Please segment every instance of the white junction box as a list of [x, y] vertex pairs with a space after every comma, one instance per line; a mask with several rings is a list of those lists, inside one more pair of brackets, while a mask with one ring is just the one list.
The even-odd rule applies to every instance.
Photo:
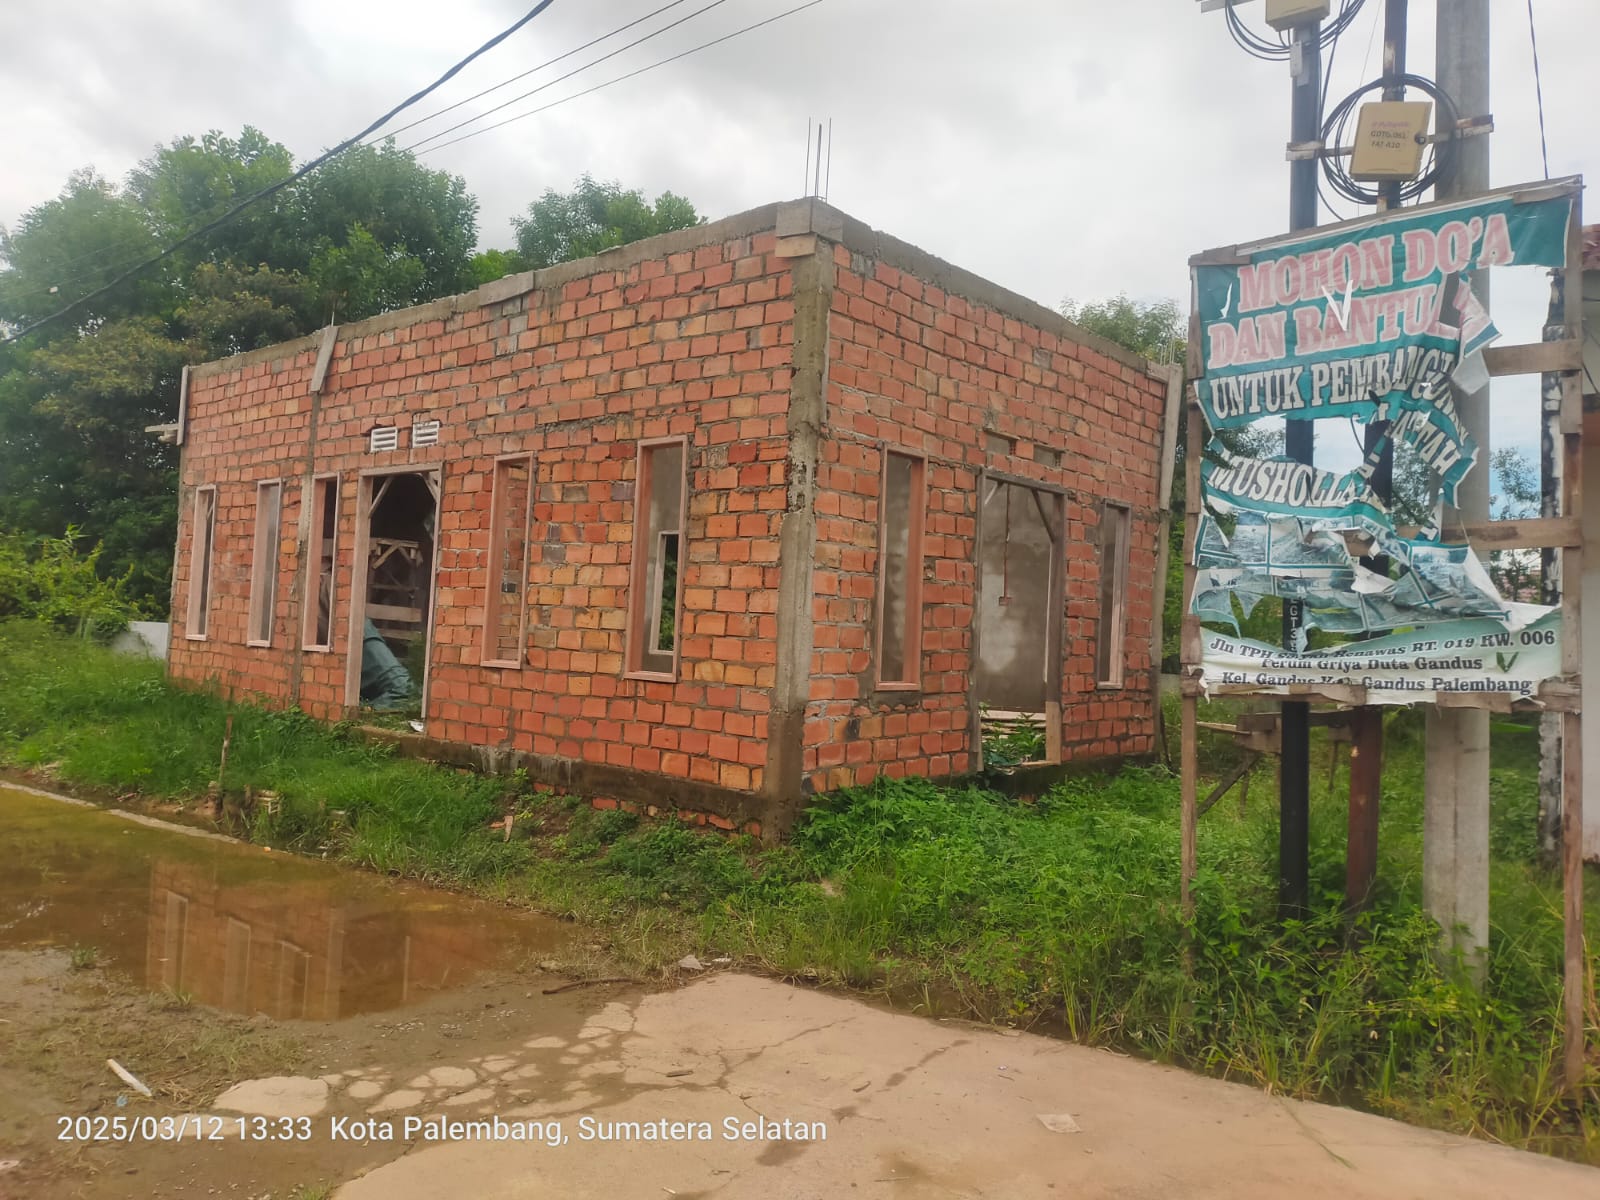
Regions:
[[1331, 9], [1331, 0], [1266, 0], [1266, 22], [1276, 30], [1284, 31], [1327, 18]]

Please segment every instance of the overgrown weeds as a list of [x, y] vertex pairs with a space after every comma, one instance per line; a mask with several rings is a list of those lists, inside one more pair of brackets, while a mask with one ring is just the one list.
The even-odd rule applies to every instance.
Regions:
[[[0, 758], [88, 787], [199, 799], [213, 776], [226, 713], [235, 715], [226, 788], [270, 788], [282, 798], [274, 813], [256, 812], [250, 833], [266, 842], [340, 856], [371, 868], [464, 886], [590, 923], [609, 955], [645, 972], [659, 970], [687, 951], [722, 954], [785, 977], [860, 988], [941, 1012], [1047, 1028], [1294, 1095], [1350, 1103], [1419, 1122], [1600, 1162], [1600, 1105], [1573, 1106], [1559, 1090], [1561, 919], [1559, 880], [1537, 865], [1532, 829], [1537, 769], [1536, 731], [1513, 721], [1496, 724], [1492, 789], [1493, 923], [1487, 983], [1479, 990], [1436, 956], [1437, 928], [1421, 909], [1421, 725], [1411, 713], [1391, 718], [1384, 776], [1380, 882], [1372, 908], [1352, 924], [1343, 914], [1343, 777], [1314, 770], [1311, 910], [1304, 920], [1280, 924], [1275, 915], [1276, 825], [1268, 787], [1250, 809], [1220, 804], [1201, 823], [1196, 920], [1187, 925], [1178, 907], [1178, 781], [1160, 767], [1062, 783], [1034, 803], [916, 780], [886, 781], [830, 796], [807, 814], [787, 845], [770, 848], [529, 791], [524, 780], [486, 779], [400, 760], [296, 714], [276, 714], [165, 686], [159, 668], [13, 626], [0, 626]], [[1213, 768], [1225, 767], [1233, 748], [1219, 739], [1206, 748]], [[509, 809], [516, 813], [511, 839], [488, 825]]]

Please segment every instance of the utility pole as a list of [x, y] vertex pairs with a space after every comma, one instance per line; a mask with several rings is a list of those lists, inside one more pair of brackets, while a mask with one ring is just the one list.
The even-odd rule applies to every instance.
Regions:
[[[1424, 907], [1444, 928], [1446, 951], [1460, 952], [1476, 980], [1484, 978], [1489, 930], [1488, 836], [1489, 832], [1489, 713], [1482, 709], [1455, 709], [1430, 706], [1427, 713], [1424, 826]], [[1490, 113], [1490, 0], [1437, 0], [1437, 82], [1464, 117]], [[1485, 521], [1489, 516], [1490, 434], [1488, 386], [1473, 393], [1455, 392], [1463, 429], [1479, 446], [1477, 467], [1460, 482], [1457, 507], [1445, 511], [1445, 530], [1457, 528], [1458, 522]], [[1490, 188], [1490, 137], [1460, 138], [1452, 144], [1453, 169], [1440, 179], [1435, 192], [1439, 200], [1469, 198]], [[1489, 304], [1489, 281], [1481, 271], [1473, 280], [1474, 291], [1486, 309]]]
[[[1367, 908], [1376, 879], [1381, 791], [1381, 773], [1384, 745], [1383, 710], [1376, 706], [1362, 706], [1353, 711], [1351, 766], [1347, 820], [1346, 905], [1351, 913]], [[1384, 101], [1403, 101], [1406, 93], [1408, 0], [1385, 0]], [[1390, 423], [1374, 421], [1365, 426], [1364, 451], [1369, 456], [1380, 443], [1385, 445], [1371, 480], [1372, 492], [1386, 504], [1392, 499], [1393, 447], [1386, 442]], [[1379, 211], [1392, 211], [1400, 206], [1401, 180], [1395, 179], [1382, 185]], [[1390, 565], [1386, 556], [1362, 557], [1361, 565], [1386, 577]]]
[[[1279, 916], [1296, 917], [1306, 912], [1309, 896], [1309, 703], [1285, 700], [1281, 706], [1279, 871]], [[1291, 67], [1293, 80], [1291, 141], [1298, 145], [1317, 141], [1321, 132], [1321, 22], [1313, 22], [1294, 29]], [[1319, 160], [1310, 156], [1291, 162], [1290, 231], [1308, 230], [1317, 226]], [[1285, 422], [1285, 452], [1294, 462], [1311, 465], [1314, 455], [1314, 422], [1290, 420]], [[1283, 635], [1286, 648], [1298, 652], [1303, 612], [1301, 600], [1283, 600]]]

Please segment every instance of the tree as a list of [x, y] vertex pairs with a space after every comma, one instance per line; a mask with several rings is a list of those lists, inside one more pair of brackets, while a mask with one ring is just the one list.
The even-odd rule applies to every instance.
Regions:
[[1157, 362], [1182, 362], [1187, 348], [1186, 324], [1176, 302], [1169, 299], [1150, 302], [1133, 301], [1124, 293], [1111, 299], [1083, 304], [1068, 298], [1060, 306], [1061, 315], [1087, 330]]
[[585, 173], [568, 194], [550, 189], [530, 205], [527, 216], [513, 219], [517, 243], [518, 269], [536, 269], [583, 257], [661, 233], [691, 227], [702, 222], [691, 202], [670, 192], [664, 192], [650, 205], [641, 190], [624, 190], [618, 182], [598, 182]]
[[[1497, 520], [1512, 520], [1534, 516], [1540, 511], [1541, 483], [1538, 472], [1526, 455], [1512, 447], [1503, 447], [1491, 453], [1490, 466], [1500, 485], [1500, 491], [1492, 497], [1492, 517]], [[1490, 552], [1488, 569], [1500, 593], [1505, 599], [1535, 603], [1539, 602], [1541, 593], [1541, 557], [1538, 552], [1527, 550], [1501, 550]]]
[[[387, 145], [352, 149], [67, 318], [0, 350], [0, 527], [30, 539], [62, 537], [73, 526], [104, 549], [95, 561], [105, 578], [128, 578], [128, 595], [151, 616], [166, 611], [176, 512], [176, 452], [144, 432], [145, 426], [173, 419], [182, 367], [300, 336], [335, 318], [343, 323], [471, 287], [477, 205], [460, 178], [420, 166], [410, 154]], [[88, 171], [74, 174], [60, 196], [26, 213], [9, 233], [0, 230], [0, 327], [19, 328], [95, 291], [126, 270], [294, 171], [285, 147], [248, 126], [236, 139], [214, 132], [160, 146], [119, 187]]]

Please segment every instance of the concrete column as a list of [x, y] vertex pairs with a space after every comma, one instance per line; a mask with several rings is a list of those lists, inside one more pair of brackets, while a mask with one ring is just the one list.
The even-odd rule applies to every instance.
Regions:
[[1443, 927], [1445, 953], [1460, 953], [1471, 975], [1481, 979], [1489, 933], [1488, 853], [1489, 835], [1488, 773], [1489, 769], [1488, 714], [1479, 710], [1429, 708], [1427, 714], [1427, 746], [1423, 886], [1424, 908]]
[[[1489, 715], [1483, 710], [1430, 708], [1427, 718], [1424, 835], [1424, 907], [1443, 926], [1445, 952], [1461, 952], [1474, 978], [1482, 980], [1488, 943]], [[1454, 98], [1461, 117], [1485, 115], [1490, 111], [1489, 0], [1439, 0], [1437, 12], [1437, 74], [1440, 87]], [[1489, 517], [1490, 467], [1489, 389], [1455, 395], [1463, 425], [1480, 447], [1476, 467], [1460, 483], [1457, 508], [1445, 512], [1447, 530], [1457, 521], [1481, 521]], [[1490, 136], [1461, 139], [1455, 148], [1456, 168], [1435, 190], [1439, 200], [1476, 196], [1490, 188]], [[1489, 304], [1488, 278], [1474, 279], [1474, 288], [1486, 309]]]
[[[815, 556], [817, 475], [825, 411], [828, 364], [828, 334], [835, 279], [832, 244], [806, 232], [786, 237], [784, 250], [793, 254], [794, 348], [788, 421], [787, 501], [779, 532], [777, 651], [768, 727], [768, 748], [763, 786], [762, 835], [769, 839], [783, 834], [791, 826], [803, 803], [803, 736], [809, 698], [814, 621], [813, 563]], [[796, 221], [795, 213], [780, 216], [779, 236], [786, 234], [785, 221]]]

